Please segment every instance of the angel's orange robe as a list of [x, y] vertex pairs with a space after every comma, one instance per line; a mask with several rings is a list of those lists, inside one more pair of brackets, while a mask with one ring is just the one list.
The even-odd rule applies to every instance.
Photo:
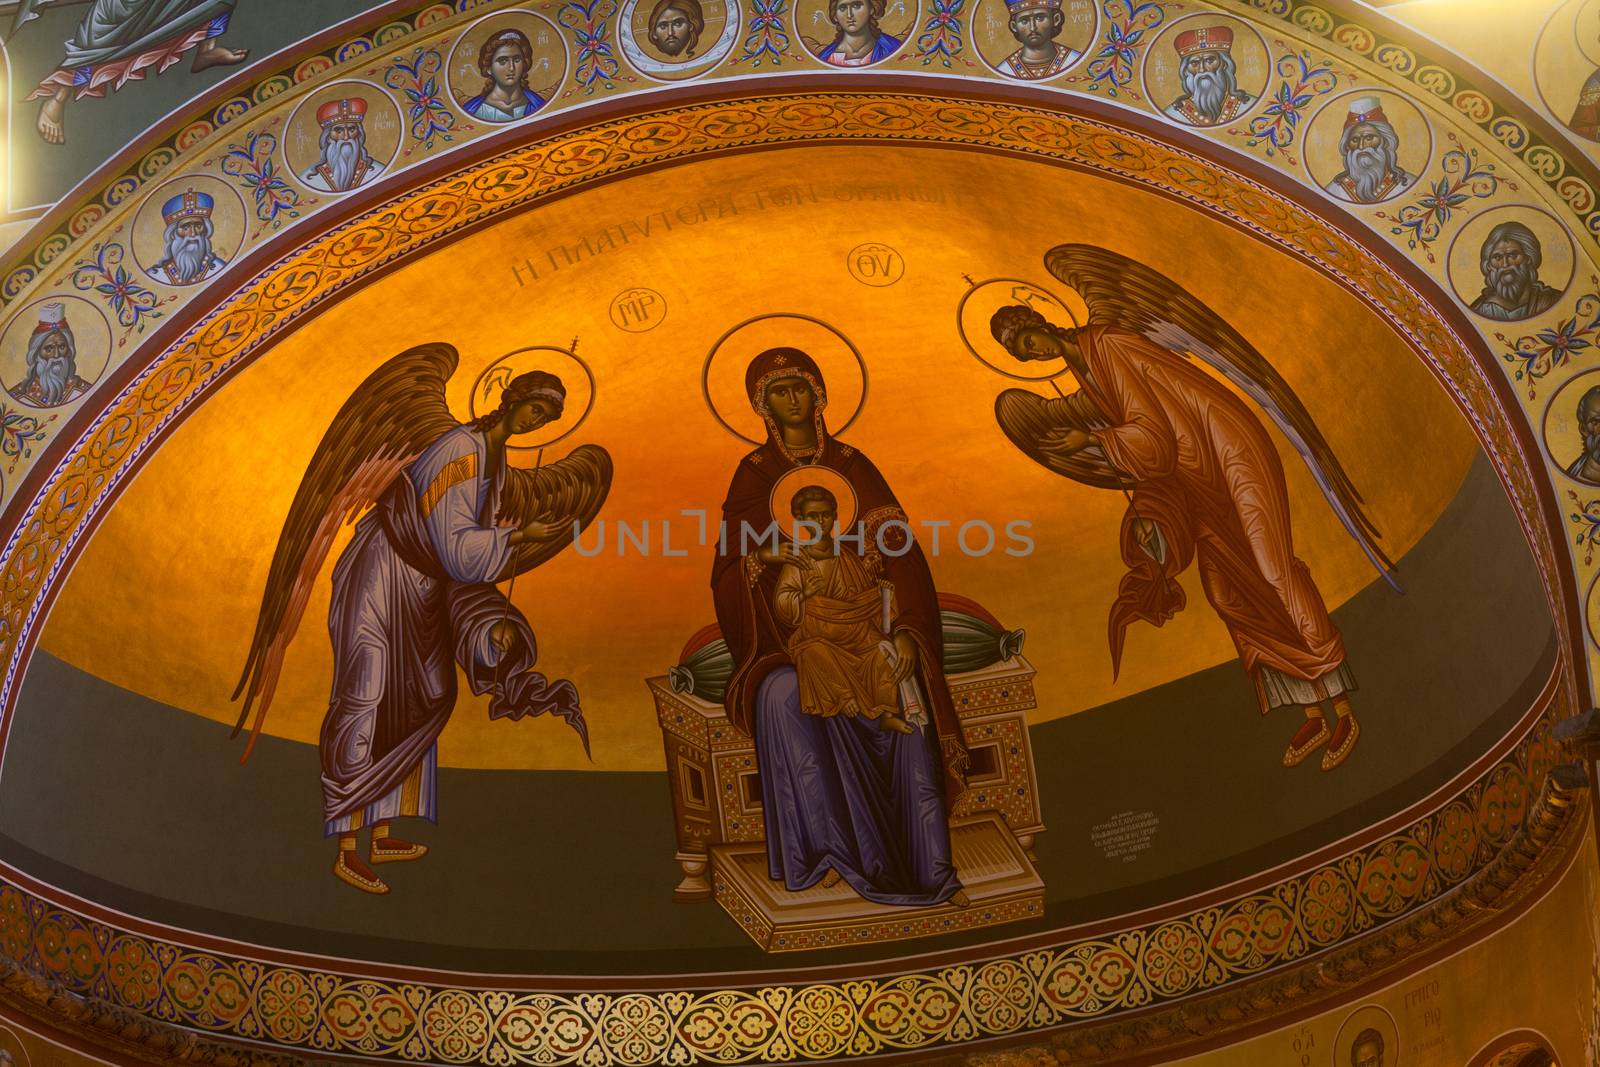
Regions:
[[[1110, 463], [1137, 483], [1121, 528], [1121, 551], [1127, 570], [1110, 613], [1109, 633], [1114, 669], [1119, 663], [1126, 627], [1137, 619], [1160, 625], [1185, 606], [1185, 595], [1175, 577], [1195, 561], [1208, 600], [1229, 630], [1243, 665], [1255, 683], [1262, 711], [1287, 704], [1307, 705], [1354, 688], [1341, 637], [1305, 564], [1294, 555], [1287, 489], [1279, 455], [1261, 422], [1243, 401], [1193, 363], [1129, 330], [1093, 325], [1076, 333], [1089, 368], [1080, 383], [1111, 426], [1093, 433]], [[1134, 530], [1137, 517], [1158, 523], [1165, 545], [1165, 560], [1157, 561], [1142, 545]]]

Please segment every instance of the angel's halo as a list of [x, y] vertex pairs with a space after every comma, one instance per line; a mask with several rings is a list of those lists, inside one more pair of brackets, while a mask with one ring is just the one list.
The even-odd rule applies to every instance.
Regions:
[[503, 355], [487, 366], [473, 384], [469, 402], [471, 417], [475, 419], [498, 408], [500, 395], [513, 378], [528, 371], [541, 370], [557, 375], [567, 392], [562, 415], [522, 438], [524, 443], [507, 445], [508, 451], [534, 451], [551, 446], [575, 432], [587, 418], [594, 405], [596, 390], [594, 375], [588, 365], [571, 350], [554, 346], [529, 346]]
[[868, 385], [866, 364], [858, 348], [842, 331], [818, 318], [800, 313], [769, 313], [749, 318], [728, 329], [712, 346], [702, 370], [703, 395], [715, 420], [733, 435], [757, 447], [765, 443], [765, 432], [758, 438], [738, 429], [739, 421], [759, 429], [762, 420], [753, 411], [745, 387], [745, 373], [753, 357], [771, 347], [795, 347], [807, 353], [818, 365], [827, 394], [826, 417], [830, 435], [838, 437], [848, 430], [864, 407]]
[[[960, 300], [956, 313], [958, 332], [969, 351], [987, 367], [1006, 378], [1022, 381], [1047, 381], [1070, 371], [1065, 358], [1027, 363], [1020, 362], [993, 338], [989, 326], [993, 314], [1003, 306], [1025, 304], [1041, 314], [1052, 325], [1073, 329], [1080, 327], [1087, 318], [1087, 305], [1076, 290], [1068, 289], [1064, 298], [1033, 282], [1014, 278], [992, 278], [972, 285]], [[1037, 368], [1036, 373], [1021, 373], [1013, 367]]]

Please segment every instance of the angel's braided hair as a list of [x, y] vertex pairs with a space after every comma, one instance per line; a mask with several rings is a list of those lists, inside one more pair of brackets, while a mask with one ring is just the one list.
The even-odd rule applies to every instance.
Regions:
[[566, 390], [559, 377], [547, 371], [533, 370], [514, 377], [502, 392], [499, 405], [496, 409], [477, 418], [470, 424], [475, 430], [486, 431], [499, 422], [503, 415], [513, 407], [543, 393], [547, 395], [553, 392], [564, 402]]
[[992, 314], [990, 325], [991, 334], [1007, 351], [1011, 351], [1011, 342], [1025, 329], [1038, 329], [1060, 333], [1065, 331], [1048, 322], [1042, 314], [1027, 305], [1018, 304], [1001, 307]]

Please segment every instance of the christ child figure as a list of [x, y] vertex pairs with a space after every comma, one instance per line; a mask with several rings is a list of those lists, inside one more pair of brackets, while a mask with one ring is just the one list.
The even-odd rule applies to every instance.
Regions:
[[828, 489], [814, 484], [798, 490], [790, 504], [793, 517], [817, 534], [811, 542], [786, 557], [779, 574], [774, 603], [778, 619], [793, 631], [786, 644], [797, 673], [800, 707], [805, 714], [826, 717], [841, 715], [865, 717], [878, 723], [880, 728], [911, 735], [916, 729], [900, 712], [900, 686], [895, 677], [895, 649], [884, 633], [885, 606], [892, 596], [892, 585], [881, 579], [879, 569], [854, 552], [839, 552], [834, 536], [838, 501]]

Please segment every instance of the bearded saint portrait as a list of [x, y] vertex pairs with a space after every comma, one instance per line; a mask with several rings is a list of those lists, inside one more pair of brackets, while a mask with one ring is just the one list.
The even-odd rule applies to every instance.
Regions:
[[1389, 199], [1408, 187], [1416, 178], [1398, 165], [1399, 137], [1382, 110], [1380, 101], [1373, 97], [1362, 97], [1351, 101], [1339, 143], [1345, 167], [1326, 184], [1325, 191], [1347, 202], [1369, 204]]
[[508, 122], [523, 118], [544, 108], [546, 100], [528, 86], [528, 78], [533, 62], [533, 47], [528, 37], [519, 30], [512, 28], [497, 32], [489, 37], [480, 49], [477, 68], [485, 80], [483, 91], [463, 104], [463, 110], [474, 117], [487, 122]]
[[1575, 410], [1581, 441], [1581, 450], [1577, 457], [1564, 468], [1569, 476], [1587, 484], [1600, 486], [1600, 384], [1585, 390]]
[[170, 285], [189, 285], [208, 279], [223, 269], [227, 261], [213, 250], [212, 241], [215, 232], [212, 217], [215, 202], [211, 196], [190, 189], [168, 200], [162, 207], [164, 257], [146, 271], [153, 280]]
[[1209, 127], [1229, 122], [1243, 115], [1255, 102], [1255, 96], [1240, 90], [1237, 84], [1237, 65], [1232, 53], [1233, 31], [1225, 25], [1192, 29], [1179, 33], [1173, 42], [1179, 57], [1180, 73], [1184, 91], [1164, 112], [1167, 116], [1192, 126]]
[[26, 356], [27, 372], [23, 379], [7, 390], [14, 399], [34, 407], [50, 407], [69, 402], [83, 395], [92, 384], [77, 374], [77, 354], [73, 332], [65, 316], [65, 306], [60, 303], [48, 303], [41, 308], [39, 321], [30, 335]]
[[[37, 133], [49, 144], [65, 144], [64, 116], [68, 100], [103, 97], [131, 81], [141, 81], [150, 73], [161, 74], [194, 48], [191, 72], [241, 63], [248, 57], [248, 50], [227, 48], [219, 40], [228, 27], [237, 0], [95, 0], [66, 46], [63, 60], [26, 99], [44, 99], [36, 121]], [[13, 31], [38, 16], [38, 9], [48, 6], [50, 0], [19, 0], [13, 20]]]
[[666, 57], [687, 59], [695, 56], [699, 40], [705, 28], [705, 19], [699, 0], [658, 0], [649, 14], [648, 40]]
[[317, 109], [316, 118], [321, 130], [319, 141], [321, 155], [318, 163], [301, 174], [301, 180], [314, 190], [326, 193], [345, 192], [359, 187], [377, 178], [385, 169], [384, 164], [370, 156], [366, 149], [365, 119], [368, 111], [367, 101], [360, 96], [327, 102]]
[[1515, 220], [1497, 224], [1489, 233], [1480, 250], [1480, 268], [1484, 281], [1484, 288], [1470, 306], [1473, 311], [1495, 321], [1515, 321], [1528, 318], [1546, 311], [1560, 299], [1561, 292], [1540, 280], [1539, 271], [1542, 264], [1542, 249], [1538, 236], [1526, 225]]
[[1279, 454], [1260, 419], [1236, 394], [1180, 353], [1193, 352], [1267, 410], [1300, 451], [1335, 513], [1390, 585], [1393, 564], [1375, 543], [1378, 536], [1340, 462], [1287, 382], [1234, 329], [1175, 283], [1140, 263], [1093, 245], [1060, 245], [1046, 253], [1046, 268], [1088, 300], [1088, 324], [1078, 329], [1059, 328], [1026, 304], [1001, 307], [990, 321], [994, 339], [1019, 362], [1062, 360], [1081, 388], [1061, 398], [1048, 399], [1022, 389], [1005, 390], [996, 401], [996, 417], [1007, 436], [1023, 453], [1053, 472], [1091, 486], [1127, 492], [1129, 504], [1121, 522], [1120, 553], [1126, 568], [1110, 611], [1108, 634], [1114, 674], [1119, 668], [1127, 628], [1139, 620], [1159, 627], [1187, 605], [1178, 576], [1194, 564], [1207, 600], [1231, 634], [1262, 714], [1286, 707], [1304, 714], [1283, 755], [1283, 766], [1295, 767], [1325, 745], [1320, 767], [1329, 771], [1346, 761], [1360, 735], [1350, 696], [1356, 687], [1343, 642], [1307, 565], [1295, 555], [1287, 485]]
[[[930, 567], [888, 482], [864, 453], [829, 436], [825, 416], [828, 388], [815, 361], [802, 350], [779, 346], [756, 355], [745, 372], [745, 393], [766, 426], [766, 442], [738, 463], [721, 513], [727, 531], [788, 529], [788, 499], [774, 516], [774, 492], [781, 478], [805, 466], [848, 485], [860, 517], [852, 547], [836, 549], [861, 554], [859, 569], [892, 587], [893, 599], [883, 630], [892, 649], [893, 686], [912, 681], [926, 700], [925, 724], [906, 733], [863, 715], [807, 715], [795, 656], [808, 637], [797, 620], [804, 610], [783, 604], [779, 580], [794, 567], [812, 571], [794, 540], [750, 545], [742, 535], [721, 538], [710, 576], [717, 621], [736, 666], [723, 698], [729, 720], [756, 743], [770, 877], [792, 892], [844, 882], [865, 900], [897, 906], [969, 905], [953, 865], [948, 816], [966, 787], [967, 754], [944, 672], [941, 617]], [[869, 596], [863, 610], [877, 619], [877, 596]], [[894, 714], [918, 717], [900, 705]]]
[[1060, 0], [1006, 0], [1008, 11], [1008, 28], [1020, 47], [998, 64], [999, 71], [1008, 76], [1024, 80], [1037, 80], [1052, 77], [1063, 72], [1080, 58], [1082, 53], [1055, 40], [1065, 30], [1065, 19]]
[[[233, 736], [255, 709], [245, 760], [260, 734], [287, 650], [338, 529], [365, 510], [334, 567], [328, 623], [334, 661], [330, 700], [320, 731], [323, 834], [339, 840], [332, 873], [346, 884], [373, 895], [390, 892], [375, 865], [421, 859], [428, 849], [393, 832], [397, 818], [437, 819], [437, 743], [456, 705], [458, 669], [475, 695], [490, 694], [490, 719], [553, 715], [571, 724], [588, 752], [588, 733], [575, 685], [535, 671], [537, 644], [528, 621], [495, 584], [536, 568], [559, 553], [595, 518], [609, 492], [613, 467], [605, 449], [583, 444], [558, 461], [527, 471], [506, 464], [507, 442], [561, 417], [567, 391], [557, 375], [535, 370], [509, 380], [494, 411], [461, 425], [446, 405], [445, 388], [459, 361], [454, 347], [436, 342], [408, 349], [380, 366], [348, 399], [319, 443], [293, 500], [274, 554], [251, 645], [234, 699], [244, 698]], [[358, 832], [370, 828], [366, 858], [358, 850]]]

